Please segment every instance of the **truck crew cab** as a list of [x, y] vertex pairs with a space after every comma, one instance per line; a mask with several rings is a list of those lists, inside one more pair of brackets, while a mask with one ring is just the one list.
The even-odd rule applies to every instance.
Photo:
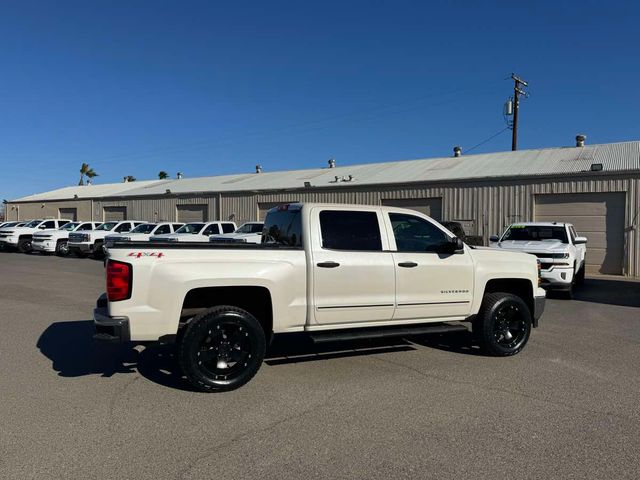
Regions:
[[449, 322], [468, 321], [486, 353], [498, 356], [515, 355], [523, 349], [544, 308], [545, 292], [539, 286], [538, 262], [532, 255], [469, 247], [432, 219], [420, 213], [393, 207], [326, 204], [290, 204], [271, 209], [267, 215], [261, 244], [240, 243], [220, 244], [216, 243], [188, 244], [161, 242], [113, 244], [106, 267], [107, 293], [99, 299], [94, 315], [97, 340], [178, 342], [178, 360], [187, 379], [201, 391], [233, 390], [249, 381], [257, 372], [273, 335], [305, 331], [315, 342], [387, 335], [405, 336], [414, 333], [467, 330], [464, 325]]

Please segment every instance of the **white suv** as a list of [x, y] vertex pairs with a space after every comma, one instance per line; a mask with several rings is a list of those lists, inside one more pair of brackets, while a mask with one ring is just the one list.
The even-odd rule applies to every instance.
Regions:
[[224, 222], [217, 221], [213, 222], [195, 222], [186, 224], [172, 234], [155, 235], [149, 238], [152, 241], [175, 242], [208, 242], [210, 235], [226, 233], [233, 233], [236, 229], [235, 223], [231, 222]]
[[81, 256], [92, 254], [95, 256], [100, 256], [104, 254], [103, 247], [105, 237], [111, 233], [123, 233], [128, 232], [137, 226], [147, 222], [127, 220], [125, 221], [108, 221], [101, 224], [93, 230], [82, 232], [73, 232], [69, 234], [68, 244], [69, 252]]
[[150, 237], [155, 235], [168, 234], [174, 233], [176, 231], [184, 225], [183, 223], [175, 223], [164, 222], [160, 223], [146, 223], [139, 225], [129, 232], [122, 234], [110, 234], [105, 237], [105, 246], [108, 247], [112, 246], [116, 241], [149, 241]]
[[3, 247], [9, 247], [16, 248], [23, 253], [30, 253], [32, 250], [32, 238], [33, 234], [39, 231], [47, 229], [57, 229], [70, 222], [68, 219], [39, 219], [30, 221], [21, 227], [14, 227], [0, 230], [0, 245]]
[[32, 241], [32, 246], [33, 250], [43, 253], [55, 253], [62, 256], [66, 256], [69, 252], [68, 247], [68, 239], [71, 232], [82, 232], [95, 229], [101, 222], [70, 222], [58, 229], [47, 229], [33, 234]]
[[525, 222], [510, 225], [500, 237], [496, 236], [490, 236], [490, 247], [533, 254], [539, 259], [541, 270], [541, 286], [546, 289], [562, 291], [571, 299], [575, 284], [584, 281], [587, 238], [576, 234], [575, 228], [570, 223], [552, 222]]

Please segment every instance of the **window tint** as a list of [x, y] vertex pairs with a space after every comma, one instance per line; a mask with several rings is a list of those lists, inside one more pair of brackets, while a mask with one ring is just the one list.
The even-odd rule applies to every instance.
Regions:
[[233, 224], [229, 223], [223, 223], [222, 225], [222, 229], [223, 233], [233, 233], [235, 230], [235, 228]]
[[323, 248], [342, 250], [373, 251], [381, 251], [382, 247], [378, 220], [376, 212], [348, 211], [333, 211], [325, 210], [320, 213], [320, 220]]
[[80, 231], [92, 230], [94, 228], [93, 224], [89, 223], [85, 223], [79, 226], [77, 230]]
[[211, 235], [220, 233], [219, 230], [218, 225], [216, 224], [211, 224], [213, 225], [209, 225], [202, 233], [202, 235]]
[[182, 227], [182, 224], [173, 224], [173, 227], [174, 231], [175, 231]]
[[449, 237], [445, 233], [430, 222], [421, 218], [405, 214], [390, 213], [389, 215], [393, 229], [394, 235], [398, 252], [438, 252], [443, 245], [449, 241]]
[[287, 205], [270, 210], [266, 217], [261, 242], [265, 244], [275, 244], [288, 246], [302, 248], [302, 233], [301, 210], [299, 206], [297, 207]]
[[166, 224], [159, 226], [154, 233], [155, 234], [164, 234], [171, 233], [170, 225], [169, 224]]
[[54, 221], [45, 221], [40, 227], [40, 228], [45, 229], [51, 229], [56, 228], [56, 222]]
[[60, 227], [69, 223], [69, 221], [65, 220], [61, 220], [63, 221], [58, 221], [58, 226]]
[[129, 232], [131, 229], [131, 225], [128, 223], [123, 223], [114, 230], [119, 233], [125, 232]]

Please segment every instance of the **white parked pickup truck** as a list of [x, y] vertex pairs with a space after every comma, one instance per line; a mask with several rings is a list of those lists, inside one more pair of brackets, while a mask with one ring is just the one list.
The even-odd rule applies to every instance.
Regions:
[[214, 234], [231, 233], [236, 230], [236, 225], [232, 222], [227, 222], [215, 221], [213, 222], [201, 222], [187, 223], [171, 234], [155, 235], [150, 237], [150, 240], [156, 242], [208, 242], [209, 236]]
[[355, 206], [332, 204], [287, 204], [268, 211], [262, 244], [186, 244], [162, 242], [117, 243], [111, 248], [106, 267], [107, 293], [99, 298], [94, 314], [95, 339], [109, 341], [146, 341], [177, 342], [177, 357], [186, 378], [201, 391], [222, 391], [236, 388], [248, 382], [258, 370], [273, 336], [290, 332], [305, 332], [316, 342], [383, 336], [403, 336], [432, 332], [467, 331], [466, 325], [449, 322], [469, 321], [484, 351], [495, 356], [515, 355], [524, 348], [544, 309], [545, 291], [539, 287], [538, 261], [530, 255], [469, 247], [432, 219], [415, 211], [379, 206]]
[[490, 247], [498, 249], [525, 252], [535, 256], [541, 261], [541, 286], [546, 289], [562, 291], [568, 298], [572, 298], [575, 285], [584, 281], [587, 237], [578, 236], [573, 225], [559, 222], [524, 222], [510, 225], [500, 237], [490, 236]]
[[103, 247], [106, 235], [114, 233], [123, 233], [128, 232], [137, 226], [147, 222], [126, 220], [124, 221], [108, 221], [101, 224], [93, 230], [82, 232], [73, 232], [69, 234], [68, 244], [69, 252], [79, 256], [85, 256], [89, 254], [96, 256], [101, 256], [105, 253]]
[[95, 229], [101, 222], [70, 222], [57, 229], [46, 229], [33, 234], [32, 241], [32, 246], [33, 250], [43, 253], [55, 253], [61, 256], [65, 256], [69, 254], [68, 245], [68, 237], [71, 232], [82, 232]]
[[242, 225], [232, 233], [210, 236], [209, 239], [212, 242], [253, 243], [261, 243], [262, 235], [262, 231], [264, 226], [264, 222], [247, 222]]
[[4, 228], [0, 230], [0, 245], [4, 248], [8, 247], [12, 248], [16, 248], [23, 253], [30, 253], [32, 250], [32, 237], [34, 233], [47, 229], [57, 229], [71, 221], [67, 219], [38, 219], [29, 221], [23, 227], [16, 227]]
[[117, 241], [132, 241], [136, 242], [143, 241], [148, 241], [152, 236], [157, 235], [169, 234], [173, 233], [183, 226], [183, 223], [160, 222], [162, 223], [144, 223], [137, 226], [128, 233], [119, 233], [107, 235], [105, 238], [105, 246], [108, 247]]

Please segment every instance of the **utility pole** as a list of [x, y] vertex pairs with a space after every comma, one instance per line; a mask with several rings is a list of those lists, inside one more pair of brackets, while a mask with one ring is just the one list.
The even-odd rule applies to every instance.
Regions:
[[512, 151], [518, 150], [517, 149], [518, 117], [519, 109], [519, 99], [520, 95], [524, 96], [525, 98], [528, 97], [528, 93], [524, 91], [519, 87], [527, 87], [528, 83], [524, 80], [512, 73], [511, 78], [514, 82], [513, 110], [512, 138]]

